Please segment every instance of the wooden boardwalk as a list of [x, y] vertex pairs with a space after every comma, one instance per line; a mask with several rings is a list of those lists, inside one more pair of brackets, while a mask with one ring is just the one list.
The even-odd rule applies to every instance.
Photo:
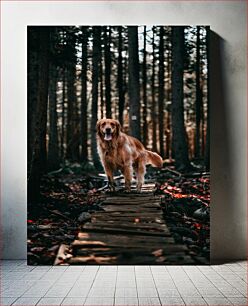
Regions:
[[[84, 224], [76, 239], [69, 248], [71, 255], [63, 262], [71, 265], [88, 264], [109, 264], [113, 265], [154, 264], [193, 264], [194, 262], [188, 254], [188, 248], [184, 245], [176, 244], [165, 223], [162, 210], [160, 204], [161, 200], [159, 196], [155, 196], [153, 192], [154, 184], [145, 184], [141, 193], [123, 193], [107, 194], [102, 206], [104, 210], [96, 212], [91, 215], [91, 221]], [[55, 264], [61, 264], [61, 258], [65, 258], [63, 254], [65, 247], [60, 249]]]

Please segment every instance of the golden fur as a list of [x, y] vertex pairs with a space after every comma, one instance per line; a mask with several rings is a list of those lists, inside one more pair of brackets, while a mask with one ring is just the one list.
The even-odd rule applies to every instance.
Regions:
[[117, 120], [109, 119], [102, 119], [97, 122], [97, 134], [98, 152], [103, 166], [109, 182], [110, 189], [114, 190], [114, 184], [113, 173], [115, 170], [119, 170], [123, 173], [125, 180], [125, 188], [130, 192], [133, 173], [133, 169], [135, 171], [137, 182], [137, 190], [140, 191], [143, 183], [144, 183], [144, 177], [146, 169], [145, 165], [150, 163], [156, 167], [162, 167], [162, 159], [158, 154], [145, 149], [142, 143], [137, 139], [122, 132], [120, 124]]

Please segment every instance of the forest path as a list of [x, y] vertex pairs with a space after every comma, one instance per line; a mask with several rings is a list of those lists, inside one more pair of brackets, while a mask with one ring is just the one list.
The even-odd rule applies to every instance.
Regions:
[[[130, 264], [193, 264], [194, 262], [188, 253], [189, 251], [185, 245], [177, 244], [171, 234], [164, 220], [161, 205], [160, 207], [161, 200], [160, 196], [154, 195], [154, 184], [144, 184], [141, 194], [133, 192], [129, 193], [120, 192], [112, 193], [106, 193], [106, 197], [102, 205], [103, 211], [94, 212], [91, 216], [91, 221], [84, 224], [78, 234], [77, 238], [69, 247], [64, 245], [61, 246], [54, 264], [59, 264], [64, 263], [72, 265], [87, 264], [110, 264], [115, 265]], [[61, 262], [62, 257], [67, 260]], [[65, 253], [70, 253], [69, 258]]]

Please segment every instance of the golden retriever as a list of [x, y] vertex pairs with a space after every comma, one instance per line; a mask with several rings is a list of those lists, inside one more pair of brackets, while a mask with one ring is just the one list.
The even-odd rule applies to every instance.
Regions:
[[114, 185], [113, 173], [115, 170], [119, 170], [123, 173], [125, 181], [125, 188], [129, 193], [131, 189], [131, 183], [134, 169], [137, 181], [137, 190], [140, 191], [143, 183], [144, 183], [144, 177], [146, 169], [146, 164], [151, 164], [156, 167], [162, 167], [163, 162], [161, 157], [158, 154], [145, 149], [142, 143], [137, 139], [122, 132], [120, 124], [117, 120], [109, 119], [102, 119], [97, 122], [96, 128], [97, 133], [98, 152], [103, 166], [108, 179], [110, 190], [115, 190]]

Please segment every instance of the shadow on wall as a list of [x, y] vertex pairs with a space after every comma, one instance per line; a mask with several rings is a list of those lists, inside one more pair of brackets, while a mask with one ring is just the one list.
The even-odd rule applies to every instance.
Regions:
[[211, 145], [211, 150], [210, 154], [211, 160], [211, 196], [212, 200], [211, 213], [211, 264], [218, 263], [223, 263], [237, 259], [244, 259], [246, 255], [246, 244], [242, 232], [246, 231], [242, 213], [240, 207], [245, 203], [237, 203], [237, 195], [234, 194], [235, 182], [234, 170], [235, 166], [231, 154], [233, 144], [231, 142], [230, 132], [232, 128], [230, 120], [231, 114], [228, 113], [228, 103], [227, 91], [226, 72], [225, 67], [226, 63], [225, 52], [225, 40], [210, 30], [209, 78], [210, 96], [210, 109], [211, 129], [210, 133]]

